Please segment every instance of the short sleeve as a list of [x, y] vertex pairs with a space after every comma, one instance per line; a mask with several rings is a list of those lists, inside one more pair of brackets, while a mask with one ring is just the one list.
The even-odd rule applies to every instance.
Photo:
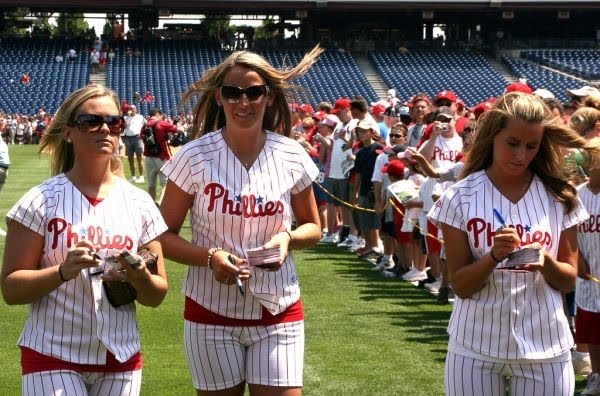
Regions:
[[579, 197], [577, 197], [577, 202], [575, 206], [572, 211], [568, 213], [564, 213], [562, 224], [562, 229], [564, 230], [572, 227], [582, 223], [587, 220], [590, 216]]
[[300, 175], [295, 182], [293, 187], [290, 192], [293, 194], [297, 194], [309, 187], [312, 183], [317, 177], [319, 173], [319, 169], [318, 168], [308, 154], [303, 149], [299, 154], [300, 157], [299, 166]]
[[44, 190], [39, 186], [37, 186], [28, 191], [10, 210], [6, 217], [7, 221], [12, 220], [28, 228], [34, 232], [43, 236], [45, 232], [46, 216], [48, 205], [54, 205], [55, 199], [51, 196], [44, 195]]
[[161, 172], [181, 189], [190, 195], [194, 194], [194, 187], [191, 176], [191, 167], [189, 155], [190, 150], [186, 150], [186, 146], [185, 146], [168, 161], [165, 164], [161, 169]]
[[466, 231], [463, 211], [462, 209], [460, 195], [457, 189], [450, 189], [445, 192], [436, 202], [426, 216], [433, 222], [446, 224], [461, 230]]
[[167, 230], [167, 226], [158, 208], [150, 196], [146, 196], [146, 198], [141, 201], [142, 206], [140, 209], [142, 220], [142, 233], [139, 241], [140, 245], [144, 245], [155, 239]]

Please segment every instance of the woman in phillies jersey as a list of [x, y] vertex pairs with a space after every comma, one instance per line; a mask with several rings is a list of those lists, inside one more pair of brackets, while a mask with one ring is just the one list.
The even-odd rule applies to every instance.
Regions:
[[[139, 395], [142, 363], [134, 302], [128, 300], [118, 307], [109, 301], [103, 285], [104, 280], [128, 282], [137, 294], [136, 300], [143, 305], [158, 306], [168, 291], [158, 236], [167, 228], [150, 196], [113, 173], [119, 169], [120, 160], [115, 156], [125, 123], [120, 111], [119, 101], [115, 93], [100, 85], [89, 85], [72, 93], [60, 107], [41, 142], [40, 151], [49, 154], [52, 177], [28, 191], [7, 214], [8, 234], [6, 240], [1, 278], [2, 295], [8, 304], [29, 304], [29, 313], [18, 343], [21, 353], [23, 395]], [[139, 266], [135, 267], [120, 258], [121, 272], [109, 267], [102, 258], [127, 250], [134, 256], [141, 245], [158, 254], [156, 274], [151, 273], [139, 257]]]
[[[161, 238], [166, 256], [189, 267], [185, 278], [184, 345], [194, 387], [198, 394], [243, 395], [247, 382], [251, 395], [301, 395], [304, 343], [303, 313], [297, 274], [291, 250], [312, 246], [321, 236], [318, 213], [311, 185], [320, 172], [303, 147], [289, 137], [292, 126], [287, 99], [292, 87], [287, 82], [307, 72], [323, 50], [316, 46], [293, 68], [281, 70], [275, 68], [259, 55], [246, 51], [234, 52], [219, 65], [207, 71], [184, 95], [184, 102], [199, 94], [193, 125], [197, 138], [184, 146], [162, 169], [168, 179], [161, 210], [169, 229]], [[269, 261], [248, 262], [248, 249], [274, 249]], [[178, 235], [189, 210], [191, 215], [192, 241], [187, 241]]]
[[[445, 368], [445, 389], [447, 395], [504, 395], [507, 377], [511, 395], [573, 395], [575, 381], [570, 352], [573, 342], [567, 319], [564, 313], [561, 292], [573, 289], [577, 273], [577, 225], [587, 219], [588, 214], [578, 198], [576, 189], [563, 176], [566, 168], [562, 148], [580, 148], [588, 153], [591, 162], [598, 164], [600, 156], [599, 142], [585, 140], [554, 116], [539, 98], [532, 95], [514, 92], [505, 94], [478, 120], [477, 135], [466, 161], [461, 180], [446, 191], [429, 213], [430, 218], [441, 224], [446, 249], [448, 270], [457, 296], [448, 328], [450, 336]], [[541, 247], [538, 255], [532, 254], [528, 261], [516, 262], [511, 254], [515, 250], [528, 245]]]

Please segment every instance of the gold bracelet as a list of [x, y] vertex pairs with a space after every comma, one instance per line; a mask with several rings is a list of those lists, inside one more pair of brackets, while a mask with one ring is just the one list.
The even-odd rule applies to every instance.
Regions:
[[212, 271], [212, 260], [215, 253], [224, 249], [221, 248], [219, 247], [216, 248], [212, 248], [208, 250], [207, 261], [207, 267], [211, 269]]

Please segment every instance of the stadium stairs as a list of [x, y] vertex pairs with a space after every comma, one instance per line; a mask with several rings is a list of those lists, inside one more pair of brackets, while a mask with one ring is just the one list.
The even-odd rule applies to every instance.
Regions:
[[95, 84], [106, 86], [107, 80], [107, 75], [106, 71], [102, 71], [102, 72], [90, 74], [89, 81]]
[[386, 98], [388, 90], [389, 89], [387, 85], [373, 66], [368, 57], [361, 53], [352, 54], [360, 70], [365, 76], [368, 82], [371, 86], [375, 92], [378, 98]]

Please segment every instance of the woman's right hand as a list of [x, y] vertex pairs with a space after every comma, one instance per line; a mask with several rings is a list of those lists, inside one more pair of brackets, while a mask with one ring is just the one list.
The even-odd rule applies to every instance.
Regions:
[[242, 280], [247, 280], [250, 276], [250, 271], [246, 265], [247, 260], [238, 258], [231, 254], [223, 250], [219, 250], [213, 254], [211, 261], [211, 266], [213, 273], [213, 278], [220, 283], [230, 285], [236, 283], [236, 275]]
[[521, 243], [520, 239], [515, 228], [508, 227], [496, 230], [495, 234], [493, 237], [493, 243], [492, 248], [490, 252], [494, 259], [499, 259], [497, 260], [503, 261], [508, 255], [519, 247]]
[[88, 240], [81, 240], [76, 246], [69, 249], [64, 261], [59, 265], [60, 277], [68, 281], [77, 277], [83, 269], [94, 267], [99, 265], [100, 261], [92, 256], [97, 250], [95, 246]]

